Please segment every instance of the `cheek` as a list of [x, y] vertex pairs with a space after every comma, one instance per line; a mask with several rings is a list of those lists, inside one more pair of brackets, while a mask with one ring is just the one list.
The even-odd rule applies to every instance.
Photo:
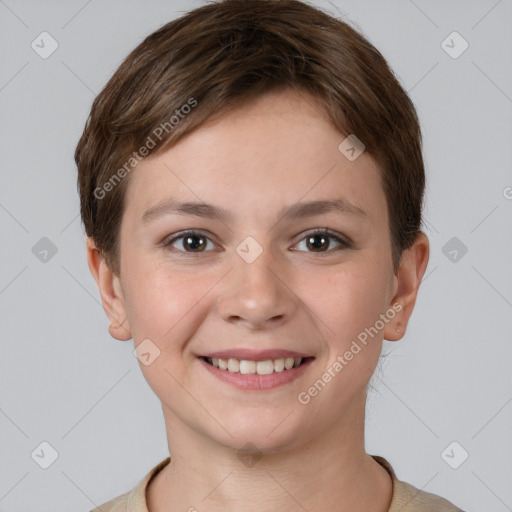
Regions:
[[[317, 281], [313, 293], [309, 287], [309, 298], [311, 306], [328, 328], [325, 332], [329, 344], [330, 360], [345, 352], [358, 337], [364, 338], [364, 330], [373, 326], [383, 311], [383, 298], [386, 292], [385, 279], [378, 266], [360, 263], [340, 268], [339, 272], [328, 271], [323, 279]], [[370, 340], [377, 340], [380, 336], [369, 337], [364, 351], [367, 357], [374, 358], [374, 351], [380, 351], [379, 342], [371, 344]], [[364, 359], [364, 356], [357, 359]]]
[[145, 338], [149, 338], [163, 350], [174, 352], [181, 348], [192, 335], [204, 316], [208, 300], [207, 292], [215, 281], [213, 277], [209, 278], [207, 274], [202, 274], [199, 279], [196, 273], [173, 270], [170, 266], [163, 266], [156, 267], [140, 263], [130, 275], [127, 287], [127, 313], [133, 337], [136, 343]]

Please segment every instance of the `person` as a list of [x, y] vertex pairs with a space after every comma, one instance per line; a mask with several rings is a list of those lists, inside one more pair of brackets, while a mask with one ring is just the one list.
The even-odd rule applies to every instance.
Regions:
[[378, 363], [383, 339], [396, 342], [404, 335], [429, 258], [429, 242], [421, 227], [425, 177], [420, 126], [414, 105], [379, 51], [351, 25], [299, 0], [225, 0], [198, 7], [152, 33], [130, 53], [95, 100], [75, 154], [89, 268], [98, 286], [112, 338], [133, 341], [142, 374], [161, 402], [170, 456], [152, 468], [134, 489], [94, 509], [101, 512], [238, 511], [460, 511], [447, 500], [399, 480], [386, 458], [366, 453], [363, 441], [367, 387]]

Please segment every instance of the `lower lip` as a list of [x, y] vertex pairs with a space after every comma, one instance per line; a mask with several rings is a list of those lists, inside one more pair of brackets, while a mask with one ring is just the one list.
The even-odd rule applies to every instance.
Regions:
[[199, 358], [200, 363], [215, 376], [224, 381], [240, 389], [247, 390], [265, 390], [272, 389], [290, 382], [296, 379], [302, 375], [314, 358], [309, 358], [298, 367], [266, 375], [233, 373], [227, 370], [222, 370], [208, 363], [204, 359]]

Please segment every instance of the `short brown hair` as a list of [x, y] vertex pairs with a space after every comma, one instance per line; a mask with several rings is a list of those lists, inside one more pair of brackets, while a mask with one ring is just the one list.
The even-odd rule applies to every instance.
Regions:
[[[362, 35], [347, 23], [299, 0], [225, 0], [200, 7], [168, 23], [144, 39], [127, 57], [94, 101], [86, 126], [75, 151], [82, 218], [87, 236], [92, 237], [113, 271], [119, 273], [119, 232], [129, 174], [128, 161], [132, 167], [141, 159], [160, 154], [207, 120], [264, 93], [289, 88], [312, 94], [327, 117], [341, 133], [354, 135], [364, 143], [365, 149], [379, 164], [383, 189], [387, 200], [393, 267], [398, 270], [402, 252], [411, 246], [420, 230], [425, 179], [420, 126], [414, 105], [379, 51]], [[150, 153], [141, 149], [152, 140]]]

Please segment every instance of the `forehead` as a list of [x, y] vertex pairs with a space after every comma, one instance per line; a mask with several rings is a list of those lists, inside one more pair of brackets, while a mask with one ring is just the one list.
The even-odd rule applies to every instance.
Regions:
[[167, 199], [212, 203], [248, 216], [270, 217], [285, 206], [302, 201], [343, 197], [376, 219], [386, 215], [385, 197], [381, 186], [378, 166], [366, 152], [351, 162], [338, 147], [346, 137], [331, 125], [311, 96], [290, 91], [277, 93], [269, 93], [202, 125], [165, 152], [141, 161], [131, 174], [126, 200], [126, 213], [140, 218], [148, 209]]

